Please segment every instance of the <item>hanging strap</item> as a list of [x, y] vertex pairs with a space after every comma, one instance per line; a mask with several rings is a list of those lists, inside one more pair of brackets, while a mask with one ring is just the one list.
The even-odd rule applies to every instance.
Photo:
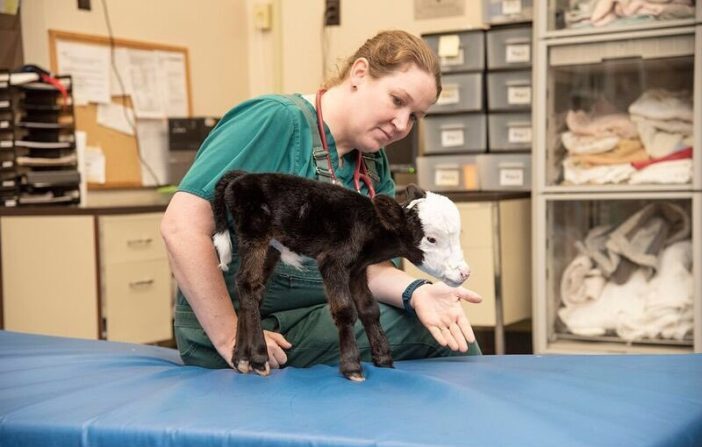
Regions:
[[380, 182], [377, 165], [379, 154], [377, 153], [372, 153], [370, 154], [362, 153], [362, 158], [367, 170], [368, 175], [375, 186]]
[[327, 183], [332, 183], [332, 174], [328, 168], [327, 155], [322, 144], [318, 129], [316, 116], [309, 110], [309, 103], [303, 98], [297, 95], [286, 95], [303, 113], [311, 130], [313, 141], [313, 150], [312, 154], [318, 180]]

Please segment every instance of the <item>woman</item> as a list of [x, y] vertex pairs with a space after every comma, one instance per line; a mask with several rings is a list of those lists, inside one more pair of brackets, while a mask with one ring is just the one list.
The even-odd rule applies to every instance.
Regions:
[[[162, 221], [161, 230], [179, 289], [175, 318], [175, 335], [184, 363], [213, 368], [232, 367], [231, 360], [235, 342], [238, 303], [234, 278], [239, 263], [236, 256], [225, 275], [219, 270], [211, 238], [215, 229], [210, 204], [215, 184], [224, 173], [234, 168], [254, 172], [280, 172], [339, 183], [364, 195], [396, 193], [386, 158], [381, 148], [404, 137], [437, 99], [441, 89], [438, 59], [422, 40], [403, 31], [380, 32], [368, 41], [348, 60], [338, 76], [314, 97], [270, 95], [244, 102], [227, 113], [204, 142], [193, 164], [170, 203]], [[459, 300], [480, 303], [479, 295], [464, 288], [452, 288], [442, 283], [420, 283], [389, 262], [368, 267], [369, 288], [381, 304], [381, 323], [388, 337], [395, 360], [480, 352]], [[319, 271], [311, 260], [301, 272], [280, 262], [269, 280], [261, 312], [271, 368], [339, 362], [337, 332], [327, 307]], [[359, 322], [356, 334], [363, 361], [371, 360], [368, 342]], [[403, 292], [407, 298], [403, 308]]]

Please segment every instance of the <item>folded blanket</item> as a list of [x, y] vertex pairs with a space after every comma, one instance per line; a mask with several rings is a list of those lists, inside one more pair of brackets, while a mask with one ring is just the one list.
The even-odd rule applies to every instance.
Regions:
[[581, 110], [577, 111], [569, 110], [566, 116], [566, 123], [569, 130], [578, 135], [588, 135], [597, 137], [616, 136], [623, 138], [634, 138], [638, 135], [638, 131], [632, 122], [628, 114], [618, 113], [595, 116], [587, 113]]
[[602, 153], [611, 150], [617, 146], [621, 138], [614, 136], [597, 137], [586, 135], [579, 135], [569, 131], [561, 133], [561, 139], [565, 148], [572, 154], [585, 154]]
[[664, 157], [689, 145], [686, 142], [690, 136], [682, 133], [675, 133], [659, 129], [646, 120], [641, 120], [636, 122], [636, 126], [638, 130], [641, 140], [648, 154], [653, 158]]
[[570, 157], [576, 166], [585, 168], [602, 165], [606, 165], [630, 163], [635, 167], [634, 163], [639, 162], [643, 163], [651, 159], [643, 147], [639, 139], [621, 139], [615, 148], [607, 152], [596, 154], [579, 154], [571, 155]]
[[670, 91], [663, 89], [648, 89], [639, 98], [630, 105], [628, 110], [630, 114], [637, 115], [656, 120], [680, 120], [692, 122], [693, 118], [693, 109], [692, 96], [689, 91]]

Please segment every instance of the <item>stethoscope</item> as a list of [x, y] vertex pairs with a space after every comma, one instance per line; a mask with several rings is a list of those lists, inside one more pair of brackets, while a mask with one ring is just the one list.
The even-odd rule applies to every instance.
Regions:
[[[318, 130], [323, 148], [326, 154], [327, 161], [329, 170], [331, 175], [332, 183], [340, 184], [335, 174], [331, 160], [325, 133], [321, 103], [321, 97], [327, 91], [324, 89], [319, 89], [316, 95], [316, 107]], [[357, 192], [361, 193], [361, 181], [365, 184], [369, 192], [370, 199], [375, 196], [375, 190], [373, 186], [372, 180], [368, 174], [367, 168], [363, 160], [362, 152], [357, 150], [357, 155], [356, 164], [353, 177], [354, 185]]]

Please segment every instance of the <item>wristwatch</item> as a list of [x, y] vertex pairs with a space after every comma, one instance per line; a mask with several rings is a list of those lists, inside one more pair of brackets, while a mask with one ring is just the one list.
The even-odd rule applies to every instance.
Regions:
[[403, 292], [402, 295], [402, 299], [403, 305], [405, 312], [411, 315], [416, 315], [415, 311], [410, 304], [410, 301], [415, 290], [420, 287], [426, 284], [433, 284], [429, 281], [424, 279], [417, 279], [409, 284]]

